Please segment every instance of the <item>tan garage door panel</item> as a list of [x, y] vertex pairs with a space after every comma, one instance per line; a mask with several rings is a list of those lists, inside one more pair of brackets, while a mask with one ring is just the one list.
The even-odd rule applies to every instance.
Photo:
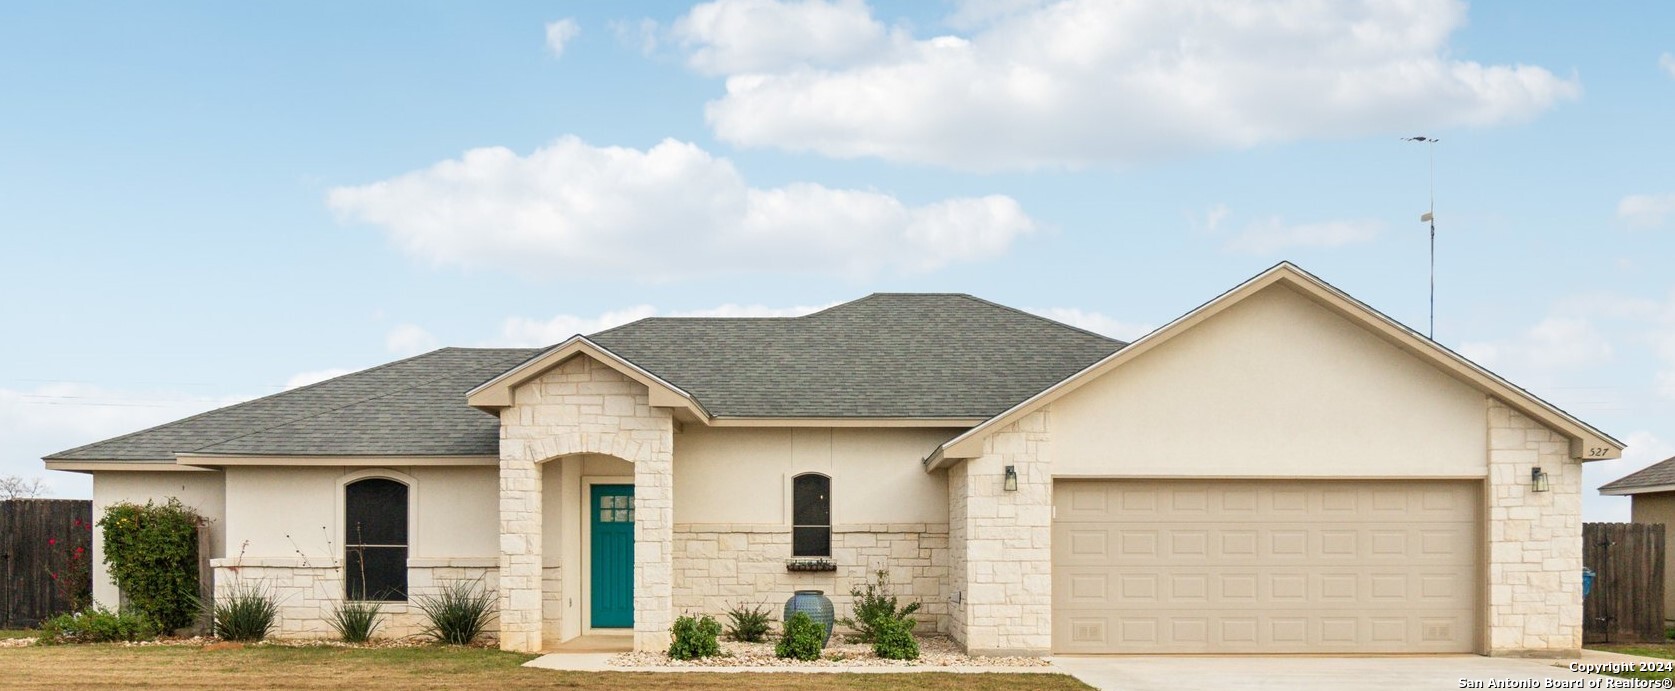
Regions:
[[1068, 653], [1471, 652], [1475, 647], [1479, 536], [1479, 482], [1355, 481], [1060, 481], [1056, 483], [1053, 546], [1054, 651]]

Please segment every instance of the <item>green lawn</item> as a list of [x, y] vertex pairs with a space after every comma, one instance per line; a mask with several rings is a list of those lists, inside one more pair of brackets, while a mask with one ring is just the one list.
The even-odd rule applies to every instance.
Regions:
[[[1632, 644], [1614, 645], [1598, 644], [1586, 646], [1590, 649], [1606, 651], [1651, 658], [1658, 658], [1675, 660], [1675, 643], [1665, 643], [1663, 644]], [[1620, 673], [1613, 675], [1626, 678], [1652, 680], [1670, 680], [1675, 684], [1675, 674], [1664, 672], [1640, 672], [1636, 671]]]
[[533, 656], [488, 649], [443, 647], [364, 649], [258, 646], [239, 649], [213, 649], [190, 646], [127, 647], [115, 645], [0, 647], [0, 678], [6, 688], [50, 688], [111, 687], [275, 689], [286, 688], [404, 688], [729, 689], [940, 689], [966, 691], [998, 691], [1002, 689], [1080, 690], [1089, 688], [1068, 676], [1035, 674], [869, 674], [570, 673], [520, 667]]
[[38, 632], [31, 630], [16, 630], [0, 629], [0, 640], [10, 639], [35, 637]]

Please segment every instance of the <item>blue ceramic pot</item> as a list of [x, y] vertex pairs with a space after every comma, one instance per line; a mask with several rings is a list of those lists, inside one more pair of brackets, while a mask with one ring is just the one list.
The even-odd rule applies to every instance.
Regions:
[[832, 602], [820, 590], [799, 590], [785, 604], [784, 620], [788, 621], [798, 612], [804, 613], [812, 620], [826, 629], [825, 643], [829, 643], [835, 623], [835, 610]]

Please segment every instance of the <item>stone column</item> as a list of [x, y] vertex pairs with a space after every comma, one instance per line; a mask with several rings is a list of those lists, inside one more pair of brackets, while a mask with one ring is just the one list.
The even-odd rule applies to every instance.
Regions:
[[498, 585], [499, 593], [500, 649], [517, 652], [539, 652], [542, 647], [542, 523], [541, 466], [519, 454], [507, 454], [503, 447], [500, 465], [500, 552]]
[[[984, 443], [984, 455], [963, 461], [964, 472], [950, 478], [950, 492], [961, 492], [961, 497], [951, 498], [950, 540], [963, 533], [964, 558], [954, 557], [960, 573], [949, 576], [954, 583], [965, 583], [951, 629], [957, 631], [969, 653], [976, 655], [1047, 655], [1051, 646], [1051, 551], [1052, 479], [1048, 448], [1048, 412], [1042, 409], [991, 435]], [[1013, 466], [1019, 478], [1017, 491], [1006, 491], [1003, 486], [1005, 466]]]
[[670, 640], [669, 634], [673, 621], [673, 501], [672, 458], [667, 445], [660, 451], [653, 451], [650, 458], [635, 460], [635, 523], [634, 646], [636, 651], [667, 650]]
[[[1579, 654], [1583, 635], [1581, 513], [1581, 462], [1571, 458], [1569, 440], [1490, 397], [1488, 404], [1489, 432], [1486, 542], [1488, 567], [1487, 652], [1492, 655], [1567, 657]], [[1530, 469], [1538, 466], [1550, 476], [1550, 491], [1533, 492]]]

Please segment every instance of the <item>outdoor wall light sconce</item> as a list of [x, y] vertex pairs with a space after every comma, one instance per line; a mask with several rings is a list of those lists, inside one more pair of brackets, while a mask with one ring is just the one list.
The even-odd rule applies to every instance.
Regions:
[[1018, 490], [1018, 476], [1014, 465], [1006, 465], [1004, 471], [1004, 476], [1003, 487], [1005, 491], [1014, 492]]
[[1532, 492], [1546, 492], [1550, 490], [1549, 475], [1539, 467], [1533, 467], [1531, 473]]

